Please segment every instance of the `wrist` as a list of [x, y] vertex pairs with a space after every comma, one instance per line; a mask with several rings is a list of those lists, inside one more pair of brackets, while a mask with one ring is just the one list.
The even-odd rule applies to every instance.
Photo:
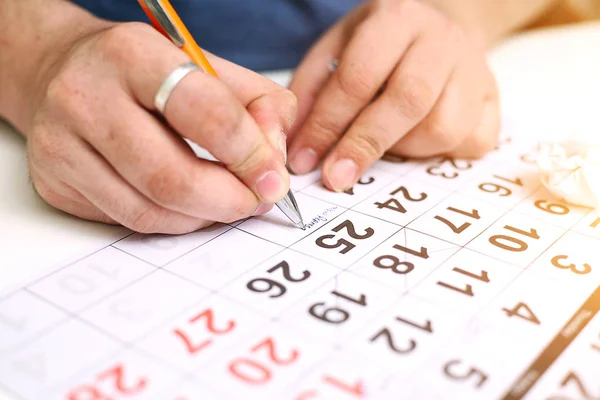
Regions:
[[0, 0], [0, 8], [4, 7], [4, 21], [0, 20], [3, 29], [0, 33], [0, 42], [4, 47], [0, 55], [0, 116], [8, 121], [26, 136], [31, 125], [37, 104], [45, 93], [49, 77], [55, 69], [60, 68], [61, 61], [75, 44], [83, 38], [108, 27], [111, 23], [99, 19], [67, 1], [59, 0], [26, 0], [12, 1]]

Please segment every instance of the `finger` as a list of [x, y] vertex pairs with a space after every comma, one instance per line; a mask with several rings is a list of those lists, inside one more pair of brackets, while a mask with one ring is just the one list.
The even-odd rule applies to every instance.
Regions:
[[290, 90], [295, 94], [298, 100], [298, 116], [288, 138], [291, 143], [298, 130], [305, 121], [313, 105], [319, 94], [330, 78], [333, 72], [329, 67], [329, 63], [334, 60], [338, 60], [343, 49], [347, 44], [349, 37], [347, 26], [348, 22], [343, 20], [328, 31], [309, 51], [294, 73], [293, 78], [289, 86]]
[[343, 191], [353, 186], [366, 169], [425, 117], [441, 94], [456, 63], [456, 55], [451, 42], [434, 37], [422, 37], [414, 43], [405, 54], [401, 63], [391, 76], [383, 93], [360, 114], [328, 157], [323, 166], [323, 177], [325, 185], [333, 190]]
[[267, 136], [271, 144], [282, 152], [284, 161], [286, 158], [286, 149], [285, 140], [289, 134], [296, 119], [297, 111], [297, 100], [295, 95], [289, 90], [277, 84], [271, 80], [252, 71], [206, 52], [207, 57], [217, 72], [221, 80], [225, 82], [239, 100], [243, 104], [262, 130]]
[[[284, 197], [289, 187], [289, 176], [283, 164], [280, 152], [268, 142], [265, 136], [236, 96], [224, 83], [213, 77], [198, 71], [190, 74], [179, 83], [172, 93], [166, 107], [165, 116], [170, 125], [182, 136], [196, 143], [209, 151], [216, 157], [264, 202], [274, 203]], [[186, 55], [158, 34], [147, 32], [141, 36], [139, 30], [143, 28], [136, 24], [128, 24], [127, 28], [114, 29], [104, 37], [104, 54], [117, 61], [119, 66], [130, 64], [129, 68], [121, 68], [125, 90], [147, 109], [154, 110], [154, 97], [167, 76], [178, 66], [189, 61]], [[124, 119], [122, 112], [118, 119]]]
[[480, 119], [472, 132], [458, 147], [449, 153], [452, 158], [471, 159], [480, 158], [488, 152], [492, 150], [497, 143], [500, 131], [500, 114], [498, 97], [492, 97], [484, 103]]
[[412, 157], [429, 157], [450, 152], [466, 139], [473, 130], [481, 114], [485, 91], [478, 85], [472, 82], [483, 82], [482, 74], [478, 68], [469, 68], [471, 60], [467, 60], [454, 71], [438, 101], [429, 115], [393, 146], [391, 152], [400, 155]]
[[111, 224], [117, 224], [117, 222], [98, 209], [76, 190], [65, 184], [49, 177], [43, 177], [42, 173], [31, 167], [30, 171], [35, 190], [42, 199], [51, 206], [59, 210], [83, 219]]
[[296, 98], [290, 91], [277, 91], [262, 96], [251, 102], [247, 106], [247, 110], [267, 137], [270, 143], [275, 145], [281, 153], [283, 164], [287, 164], [287, 132], [289, 132], [295, 119], [296, 111]]
[[181, 234], [195, 231], [211, 224], [210, 220], [193, 217], [170, 210], [155, 204], [132, 187], [116, 173], [114, 169], [85, 143], [81, 142], [76, 145], [79, 154], [78, 161], [84, 171], [93, 171], [94, 180], [85, 174], [73, 174], [71, 178], [74, 186], [94, 205], [111, 218], [124, 226], [137, 232], [144, 233]]
[[255, 194], [226, 169], [219, 165], [197, 158], [178, 137], [161, 124], [152, 116], [126, 98], [114, 99], [114, 107], [108, 111], [111, 122], [109, 140], [101, 135], [85, 133], [85, 138], [116, 170], [123, 178], [152, 202], [168, 209], [197, 218], [229, 222], [250, 216], [258, 207], [260, 203]]
[[[379, 12], [372, 15], [356, 29], [341, 58], [338, 67], [323, 89], [314, 103], [309, 115], [295, 137], [290, 150], [290, 166], [293, 172], [300, 174], [310, 172], [339, 139], [364, 107], [373, 99], [394, 69], [401, 56], [416, 38], [416, 23], [399, 24], [397, 13]], [[404, 7], [402, 13], [410, 7]]]

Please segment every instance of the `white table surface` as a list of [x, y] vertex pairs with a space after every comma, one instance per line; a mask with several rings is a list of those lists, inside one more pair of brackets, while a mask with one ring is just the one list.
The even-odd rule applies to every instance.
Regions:
[[[490, 61], [496, 74], [501, 92], [504, 118], [512, 124], [529, 127], [527, 131], [534, 135], [559, 135], [571, 132], [578, 127], [593, 128], [600, 132], [600, 23], [596, 23], [529, 34], [511, 40], [494, 50], [490, 55]], [[124, 229], [82, 221], [59, 212], [47, 206], [36, 196], [29, 179], [24, 140], [4, 123], [0, 122], [0, 292], [25, 280], [55, 265], [73, 259], [89, 250], [102, 247], [123, 235]], [[285, 82], [288, 73], [274, 74], [275, 79]]]

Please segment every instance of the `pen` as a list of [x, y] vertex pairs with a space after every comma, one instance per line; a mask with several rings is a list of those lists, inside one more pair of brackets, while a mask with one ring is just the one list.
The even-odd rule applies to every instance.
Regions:
[[[174, 44], [185, 52], [192, 60], [195, 64], [209, 74], [218, 78], [217, 74], [192, 36], [168, 0], [137, 0], [156, 29], [171, 40]], [[298, 227], [305, 229], [305, 225], [294, 196], [290, 189], [284, 198], [275, 205]]]

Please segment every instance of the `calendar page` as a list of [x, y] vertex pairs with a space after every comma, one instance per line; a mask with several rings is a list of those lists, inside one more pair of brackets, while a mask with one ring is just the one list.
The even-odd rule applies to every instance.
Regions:
[[600, 213], [567, 204], [549, 194], [541, 185], [532, 156], [535, 145], [515, 130], [487, 158], [474, 162], [441, 158], [417, 162], [388, 157], [376, 163], [351, 191], [332, 193], [323, 188], [318, 172], [292, 179], [292, 186], [308, 227], [304, 230], [293, 227], [277, 208], [264, 216], [180, 236], [130, 234], [107, 247], [44, 274], [0, 298], [0, 387], [18, 399], [75, 400], [146, 399], [166, 400], [251, 399], [598, 399], [600, 388]]

